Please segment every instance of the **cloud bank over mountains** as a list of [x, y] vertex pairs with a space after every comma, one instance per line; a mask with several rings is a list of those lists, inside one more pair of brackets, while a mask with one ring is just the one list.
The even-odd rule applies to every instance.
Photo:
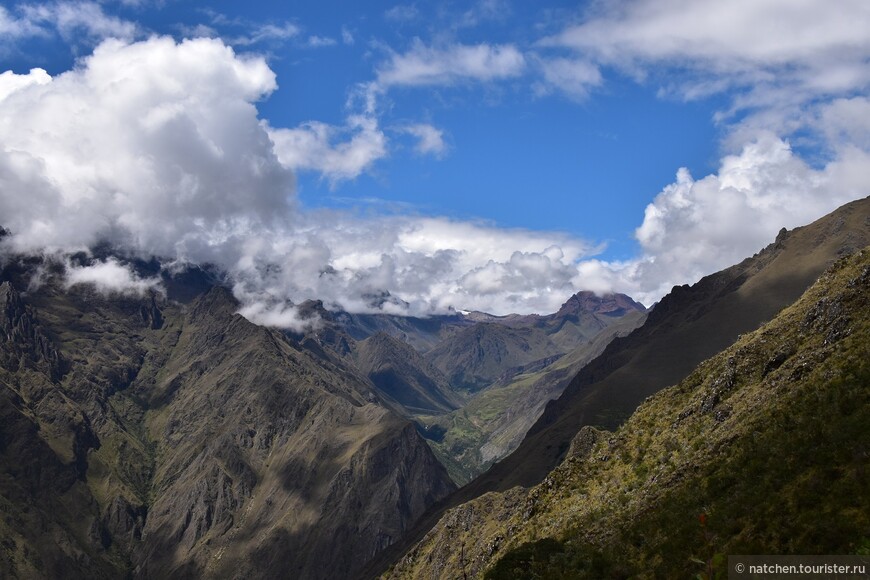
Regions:
[[[292, 327], [300, 324], [291, 303], [315, 297], [338, 309], [422, 315], [458, 308], [504, 313], [552, 312], [571, 294], [583, 289], [624, 292], [649, 305], [677, 284], [688, 283], [756, 252], [782, 228], [802, 225], [852, 199], [870, 195], [869, 39], [870, 9], [858, 1], [846, 11], [820, 10], [820, 4], [776, 1], [739, 2], [733, 12], [719, 14], [721, 2], [621, 2], [618, 9], [590, 14], [529, 45], [414, 41], [405, 52], [392, 50], [372, 69], [372, 81], [354, 89], [344, 127], [312, 120], [296, 127], [274, 127], [258, 112], [258, 104], [278, 89], [278, 81], [263, 56], [237, 51], [218, 37], [180, 41], [160, 35], [136, 41], [139, 28], [97, 11], [90, 35], [123, 37], [104, 40], [72, 69], [53, 77], [41, 69], [0, 75], [0, 223], [14, 234], [3, 240], [3, 251], [63, 255], [106, 240], [138, 256], [158, 255], [176, 264], [211, 262], [228, 272], [246, 316], [257, 322]], [[613, 71], [639, 79], [670, 73], [662, 93], [690, 99], [736, 90], [717, 120], [725, 128], [724, 153], [716, 173], [693, 178], [685, 168], [649, 204], [636, 232], [640, 254], [621, 263], [594, 259], [602, 245], [565, 233], [502, 228], [487, 223], [417, 215], [366, 215], [301, 207], [296, 197], [294, 172], [315, 171], [334, 184], [353, 179], [391, 153], [391, 131], [418, 139], [415, 154], [441, 156], [447, 152], [443, 129], [419, 121], [384, 130], [379, 103], [393, 90], [411, 91], [478, 83], [525, 82], [533, 99], [559, 92], [581, 101], [601, 88]], [[23, 37], [55, 25], [61, 33], [79, 26], [73, 4], [60, 2], [38, 12], [0, 10], [0, 28]], [[155, 288], [155, 281], [137, 279], [118, 262], [104, 262], [91, 269], [69, 266], [67, 284], [92, 283], [106, 292]], [[811, 139], [825, 154], [809, 163], [789, 142]], [[775, 14], [782, 29], [770, 35], [760, 26]]]
[[[322, 299], [328, 304], [357, 312], [379, 308], [374, 299], [387, 290], [399, 300], [383, 307], [396, 313], [428, 314], [456, 306], [501, 311], [551, 309], [571, 291], [575, 263], [593, 248], [567, 235], [496, 228], [485, 224], [416, 216], [361, 217], [336, 211], [301, 211], [295, 201], [292, 167], [267, 124], [257, 116], [256, 102], [276, 89], [276, 79], [262, 58], [241, 56], [215, 38], [178, 42], [163, 36], [140, 42], [106, 41], [72, 70], [52, 78], [42, 70], [0, 76], [0, 192], [0, 216], [13, 235], [3, 241], [10, 252], [61, 254], [108, 241], [142, 256], [158, 255], [178, 262], [213, 263], [229, 272], [237, 293], [254, 319], [277, 323], [288, 319], [286, 300]], [[91, 280], [106, 290], [121, 289], [126, 279], [134, 290], [153, 285], [117, 271], [121, 266], [116, 262], [70, 270], [70, 284]], [[316, 156], [316, 147], [311, 156], [327, 164], [329, 155]]]

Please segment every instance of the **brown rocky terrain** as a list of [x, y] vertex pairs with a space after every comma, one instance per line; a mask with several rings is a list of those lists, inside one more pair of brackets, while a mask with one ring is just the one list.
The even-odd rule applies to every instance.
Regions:
[[379, 332], [355, 344], [352, 358], [357, 368], [369, 378], [379, 390], [401, 405], [405, 414], [411, 416], [419, 414], [444, 413], [454, 410], [463, 404], [461, 396], [451, 388], [450, 383], [440, 370], [427, 361], [424, 357], [408, 344], [383, 332]]
[[412, 424], [397, 416], [368, 379], [336, 355], [253, 324], [236, 314], [237, 305], [228, 291], [216, 286], [185, 304], [154, 294], [142, 297], [102, 296], [86, 285], [65, 290], [52, 282], [27, 292], [28, 266], [9, 263], [0, 292], [2, 339], [0, 456], [0, 575], [7, 577], [164, 577], [350, 577], [374, 555], [399, 538], [430, 505], [455, 488]]

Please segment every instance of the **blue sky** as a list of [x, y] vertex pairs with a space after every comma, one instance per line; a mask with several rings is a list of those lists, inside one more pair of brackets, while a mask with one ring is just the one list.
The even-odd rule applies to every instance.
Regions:
[[[315, 297], [351, 311], [372, 309], [369, 296], [386, 290], [395, 297], [392, 310], [419, 314], [453, 307], [508, 311], [547, 311], [579, 289], [625, 291], [650, 304], [675, 284], [691, 282], [760, 249], [783, 226], [794, 228], [870, 191], [869, 11], [865, 1], [841, 1], [835, 10], [826, 2], [667, 0], [526, 3], [506, 0], [466, 2], [269, 3], [150, 1], [126, 2], [8, 2], [0, 10], [0, 71], [0, 121], [8, 119], [5, 151], [10, 169], [0, 206], [17, 237], [16, 250], [59, 253], [108, 237], [140, 253], [158, 253], [182, 260], [214, 260], [232, 272], [238, 295], [252, 317], [279, 325], [294, 322], [289, 302]], [[167, 140], [185, 127], [205, 138], [169, 156], [167, 143], [127, 126], [111, 144], [88, 128], [113, 122], [106, 109], [133, 119], [158, 115]], [[52, 208], [21, 209], [15, 189], [33, 178], [46, 187], [45, 202], [65, 208], [63, 219], [49, 219]], [[239, 156], [216, 166], [181, 158], [200, 145]], [[141, 204], [155, 210], [153, 228], [166, 230], [157, 242], [128, 213]], [[223, 194], [205, 191], [207, 166], [229, 172], [220, 183], [240, 183]], [[145, 99], [114, 98], [103, 78], [133, 86]], [[76, 173], [68, 168], [90, 162], [86, 150], [120, 158]], [[48, 124], [64, 101], [90, 113]], [[43, 164], [40, 176], [22, 175], [13, 153]], [[112, 169], [127, 164], [152, 185], [143, 189]], [[249, 156], [271, 169], [250, 174]], [[84, 218], [89, 207], [99, 207], [95, 226]], [[250, 141], [232, 139], [240, 127], [251, 131]], [[223, 91], [230, 96], [217, 105], [207, 96]], [[240, 234], [240, 222], [266, 236]]]
[[[700, 174], [716, 170], [719, 132], [712, 118], [720, 102], [715, 97], [688, 103], [678, 98], [659, 98], [660, 81], [637, 82], [614, 70], [605, 87], [582, 99], [569, 94], [536, 94], [533, 75], [521, 74], [505, 83], [464, 81], [442, 86], [400, 88], [384, 98], [380, 123], [392, 138], [387, 154], [355, 176], [336, 183], [315, 170], [298, 172], [298, 193], [305, 206], [367, 207], [375, 200], [423, 213], [492, 221], [501, 226], [564, 231], [608, 243], [603, 256], [626, 259], [637, 251], [633, 233], [650, 198], [672, 181], [677, 167], [685, 166]], [[120, 18], [143, 27], [140, 34], [219, 35], [229, 42], [245, 37], [234, 45], [237, 51], [265, 54], [280, 88], [258, 105], [262, 117], [283, 128], [314, 120], [340, 126], [349, 112], [348, 101], [360, 85], [370, 82], [390, 51], [405, 51], [415, 42], [470, 45], [502, 43], [530, 50], [547, 34], [557, 32], [563, 19], [581, 19], [585, 6], [574, 3], [554, 3], [545, 7], [516, 2], [419, 4], [323, 2], [277, 6], [266, 3], [213, 2], [207, 3], [164, 2], [101, 7], [106, 16]], [[5, 67], [22, 73], [37, 65], [54, 75], [71, 68], [77, 55], [87, 54], [97, 38], [48, 36], [20, 45], [20, 54], [9, 53]], [[397, 130], [398, 126], [424, 122], [444, 131], [445, 151], [435, 156], [415, 153], [415, 138]], [[264, 27], [275, 27], [273, 35], [248, 44]]]

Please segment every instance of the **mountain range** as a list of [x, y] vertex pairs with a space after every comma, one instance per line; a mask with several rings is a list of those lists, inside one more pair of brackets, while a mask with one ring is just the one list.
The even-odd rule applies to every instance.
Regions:
[[[565, 320], [554, 331], [550, 317], [513, 320], [514, 327], [459, 314], [427, 319], [328, 312], [316, 301], [302, 306], [309, 314], [323, 317], [317, 330], [296, 334], [259, 327], [238, 315], [239, 305], [214, 269], [195, 267], [170, 275], [155, 261], [127, 260], [142, 276], [163, 275], [164, 291], [135, 295], [105, 294], [88, 285], [65, 286], [62, 263], [20, 256], [4, 264], [0, 289], [3, 349], [0, 370], [3, 421], [0, 430], [0, 490], [2, 497], [0, 572], [6, 577], [273, 577], [277, 575], [312, 578], [356, 575], [373, 556], [400, 538], [429, 507], [455, 490], [455, 485], [426, 442], [427, 428], [413, 419], [420, 415], [445, 414], [462, 407], [487, 381], [510, 374], [512, 366], [562, 354], [548, 336], [574, 323]], [[480, 380], [473, 389], [440, 371], [448, 359], [429, 345], [457, 344], [481, 335], [497, 337], [504, 349], [479, 349], [477, 357], [454, 365]], [[107, 246], [71, 258], [84, 265], [115, 256]]]
[[254, 325], [235, 313], [239, 306], [228, 290], [215, 286], [185, 305], [153, 296], [141, 298], [106, 298], [89, 289], [61, 289], [50, 283], [23, 296], [12, 279], [1, 286], [4, 357], [0, 378], [4, 414], [0, 434], [3, 548], [0, 566], [5, 577], [202, 577], [291, 575], [314, 578], [352, 575], [376, 552], [397, 539], [427, 507], [456, 488], [412, 424], [391, 411], [372, 384], [354, 368], [326, 351], [313, 351], [277, 332]]
[[[781, 230], [775, 241], [755, 255], [723, 271], [708, 276], [691, 286], [677, 286], [652, 309], [643, 325], [627, 336], [611, 341], [600, 356], [582, 368], [558, 399], [551, 401], [515, 451], [430, 510], [401, 541], [379, 556], [368, 568], [368, 574], [378, 573], [420, 548], [413, 547], [439, 526], [446, 526], [458, 512], [446, 511], [483, 498], [491, 498], [490, 491], [509, 495], [517, 488], [526, 489], [541, 485], [567, 456], [578, 433], [587, 427], [606, 431], [619, 427], [650, 396], [685, 379], [703, 361], [731, 345], [744, 334], [754, 331], [798, 299], [837, 259], [856, 253], [870, 244], [870, 197], [848, 204], [809, 225], [789, 231]], [[449, 573], [462, 576], [461, 569], [446, 568]]]
[[[87, 285], [65, 285], [63, 264], [42, 257], [8, 256], [0, 273], [0, 573], [3, 577], [174, 578], [370, 577], [386, 571], [394, 577], [516, 576], [517, 570], [552, 578], [571, 570], [616, 577], [647, 569], [693, 574], [696, 559], [710, 567], [736, 549], [858, 551], [867, 538], [866, 463], [868, 260], [870, 198], [849, 204], [808, 226], [780, 233], [772, 244], [739, 264], [672, 291], [649, 311], [626, 295], [579, 292], [553, 314], [500, 316], [461, 311], [428, 318], [332, 311], [316, 300], [299, 305], [300, 315], [320, 322], [307, 332], [272, 330], [247, 321], [219, 271], [203, 265], [172, 273], [157, 260], [139, 261], [104, 245], [70, 258], [84, 265], [111, 256], [150, 276], [162, 276], [163, 291], [106, 295]], [[837, 497], [800, 512], [825, 489], [837, 489]], [[762, 485], [750, 490], [734, 472], [762, 477]], [[761, 471], [776, 457], [793, 457], [765, 477]], [[745, 516], [734, 505], [759, 506], [756, 516]], [[818, 458], [803, 449], [818, 442]]]
[[458, 313], [424, 319], [383, 314], [353, 314], [327, 311], [319, 301], [303, 304], [302, 313], [305, 317], [316, 315], [321, 323], [316, 330], [297, 335], [298, 340], [331, 350], [363, 372], [400, 415], [413, 420], [455, 482], [463, 485], [516, 448], [547, 402], [560, 395], [574, 374], [616, 336], [627, 333], [642, 321], [646, 308], [623, 294], [596, 295], [585, 290], [569, 298], [557, 312], [547, 315], [522, 315], [496, 316], [479, 312]]

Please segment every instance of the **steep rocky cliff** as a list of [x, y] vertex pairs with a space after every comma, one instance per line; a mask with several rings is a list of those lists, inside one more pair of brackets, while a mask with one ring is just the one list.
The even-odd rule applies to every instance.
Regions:
[[356, 343], [353, 349], [353, 360], [357, 368], [363, 373], [384, 393], [401, 405], [407, 415], [442, 413], [448, 412], [462, 405], [462, 398], [454, 391], [444, 375], [408, 344], [382, 332], [378, 332], [365, 340]]

